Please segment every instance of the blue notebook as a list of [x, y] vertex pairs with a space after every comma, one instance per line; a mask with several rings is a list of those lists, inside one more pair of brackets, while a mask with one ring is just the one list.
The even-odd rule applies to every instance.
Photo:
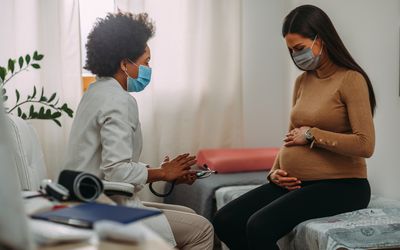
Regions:
[[155, 210], [128, 207], [124, 206], [116, 206], [94, 203], [85, 203], [72, 207], [59, 209], [54, 211], [44, 212], [31, 215], [32, 218], [37, 219], [46, 220], [78, 227], [88, 228], [92, 228], [94, 223], [98, 221], [105, 220], [113, 221], [125, 224], [130, 223], [145, 218], [161, 214], [161, 211]]

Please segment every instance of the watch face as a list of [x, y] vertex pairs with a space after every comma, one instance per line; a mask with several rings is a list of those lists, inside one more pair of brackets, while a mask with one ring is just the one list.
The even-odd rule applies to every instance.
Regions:
[[307, 131], [306, 131], [305, 135], [306, 139], [310, 140], [313, 139], [313, 136], [309, 130]]

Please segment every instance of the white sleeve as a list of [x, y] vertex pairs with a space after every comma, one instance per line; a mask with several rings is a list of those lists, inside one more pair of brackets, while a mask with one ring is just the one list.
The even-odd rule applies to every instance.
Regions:
[[[100, 169], [104, 174], [104, 179], [110, 181], [130, 183], [136, 186], [142, 185], [146, 183], [148, 178], [148, 165], [143, 163], [131, 161], [134, 150], [140, 150], [134, 148], [135, 135], [138, 121], [135, 123], [131, 117], [137, 115], [132, 112], [132, 102], [125, 100], [118, 100], [114, 99], [112, 104], [105, 105], [99, 116], [100, 132], [102, 150], [101, 157], [102, 157]], [[133, 112], [138, 107], [134, 107]]]

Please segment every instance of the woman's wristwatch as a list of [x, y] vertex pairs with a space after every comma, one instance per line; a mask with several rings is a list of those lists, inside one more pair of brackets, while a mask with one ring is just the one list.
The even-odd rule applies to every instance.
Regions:
[[305, 132], [304, 136], [305, 134], [305, 139], [306, 139], [308, 143], [312, 143], [314, 141], [314, 137], [311, 132], [311, 128], [310, 128]]

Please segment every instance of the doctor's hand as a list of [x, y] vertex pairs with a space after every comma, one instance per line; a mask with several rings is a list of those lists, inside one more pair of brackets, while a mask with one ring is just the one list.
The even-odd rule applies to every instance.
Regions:
[[[176, 184], [185, 184], [192, 185], [197, 179], [197, 177], [195, 173], [190, 173], [185, 175], [184, 175], [176, 179]], [[169, 156], [165, 156], [164, 161], [163, 160], [162, 164], [168, 162], [169, 162]]]
[[164, 178], [162, 178], [166, 181], [184, 181], [180, 183], [192, 182], [187, 177], [183, 178], [183, 176], [191, 175], [190, 171], [190, 167], [196, 163], [196, 158], [195, 156], [191, 156], [188, 154], [182, 154], [170, 161], [168, 156], [167, 158], [166, 156], [161, 166], [161, 170], [162, 169], [164, 173]]
[[301, 185], [301, 181], [294, 177], [290, 177], [286, 171], [279, 169], [277, 169], [273, 171], [270, 176], [270, 180], [275, 184], [281, 187], [290, 190], [288, 191], [295, 190], [301, 188], [300, 183]]
[[309, 144], [308, 143], [307, 139], [306, 141], [305, 132], [311, 127], [305, 126], [302, 127], [293, 129], [288, 133], [285, 135], [284, 142], [285, 142], [284, 146], [294, 146], [299, 145], [297, 146]]
[[190, 173], [186, 175], [184, 175], [180, 177], [176, 180], [176, 184], [183, 184], [192, 185], [197, 179], [197, 177], [195, 173]]

